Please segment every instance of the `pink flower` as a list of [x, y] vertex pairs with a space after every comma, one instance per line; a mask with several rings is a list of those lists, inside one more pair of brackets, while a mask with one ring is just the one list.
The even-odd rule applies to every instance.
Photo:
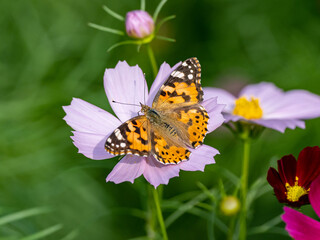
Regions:
[[282, 132], [284, 132], [287, 127], [293, 129], [296, 127], [305, 128], [305, 123], [301, 120], [315, 118], [320, 116], [320, 97], [305, 90], [294, 90], [286, 92], [278, 88], [272, 83], [263, 82], [261, 83], [249, 85], [242, 89], [238, 97], [236, 97], [222, 89], [208, 87], [204, 88], [205, 98], [206, 99], [216, 96], [218, 97], [218, 103], [226, 104], [227, 105], [224, 111], [224, 116], [227, 122], [231, 121], [235, 122], [241, 120], [256, 124]]
[[127, 13], [126, 18], [126, 31], [128, 35], [129, 36], [135, 38], [143, 38], [147, 37], [153, 33], [154, 29], [154, 22], [152, 18], [146, 11], [140, 10], [135, 10]]
[[[284, 207], [285, 212], [282, 216], [283, 221], [286, 223], [286, 228], [285, 228], [288, 232], [290, 236], [296, 240], [320, 240], [320, 222], [313, 219], [295, 210], [288, 207]], [[320, 218], [320, 176], [311, 184], [309, 196], [311, 204], [314, 210]]]
[[[180, 63], [171, 68], [166, 62], [162, 64], [157, 76], [148, 94], [147, 85], [142, 70], [137, 66], [130, 67], [125, 61], [118, 63], [114, 69], [106, 69], [104, 77], [104, 84], [107, 97], [114, 112], [118, 118], [107, 112], [85, 101], [75, 98], [72, 100], [71, 105], [63, 107], [66, 114], [64, 120], [74, 129], [72, 138], [75, 145], [84, 156], [96, 160], [113, 158], [114, 156], [106, 152], [104, 146], [107, 137], [122, 123], [135, 116], [141, 110], [138, 106], [118, 104], [111, 101], [115, 99], [120, 102], [140, 105], [139, 103], [145, 103], [150, 106], [157, 92], [169, 75]], [[107, 181], [111, 181], [117, 183], [128, 181], [133, 183], [135, 179], [142, 175], [155, 187], [161, 184], [167, 184], [170, 178], [178, 176], [180, 170], [191, 171], [204, 171], [205, 165], [215, 163], [213, 156], [219, 153], [216, 149], [206, 145], [203, 145], [192, 152], [189, 160], [175, 165], [164, 165], [156, 161], [153, 156], [143, 157], [132, 155], [128, 155], [121, 159], [107, 177]], [[224, 119], [221, 113], [224, 105], [217, 104], [216, 98], [212, 98], [202, 102], [209, 115], [210, 119], [208, 126], [208, 132], [213, 131], [223, 123]]]

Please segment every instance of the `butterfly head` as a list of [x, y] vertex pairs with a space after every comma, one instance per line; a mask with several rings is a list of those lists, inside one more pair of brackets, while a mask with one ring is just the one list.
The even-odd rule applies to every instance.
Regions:
[[146, 105], [145, 105], [140, 102], [141, 110], [139, 111], [145, 115], [147, 114], [147, 113], [150, 109], [150, 107]]

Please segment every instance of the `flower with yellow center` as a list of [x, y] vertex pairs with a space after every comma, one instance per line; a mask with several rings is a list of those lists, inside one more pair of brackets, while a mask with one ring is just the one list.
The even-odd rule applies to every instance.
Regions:
[[246, 97], [243, 96], [235, 100], [235, 106], [233, 110], [233, 114], [236, 115], [244, 117], [244, 118], [249, 120], [254, 119], [258, 119], [262, 118], [263, 114], [263, 111], [260, 106], [258, 98], [251, 97], [249, 101]]
[[313, 181], [320, 175], [320, 148], [317, 146], [314, 147], [307, 147], [302, 150], [299, 155], [297, 161], [293, 155], [288, 155], [283, 157], [277, 161], [278, 165], [278, 172], [276, 169], [272, 168], [269, 169], [267, 179], [270, 185], [274, 188], [274, 192], [280, 203], [286, 203], [293, 207], [299, 207], [306, 204], [309, 204], [309, 196], [310, 186]]
[[306, 190], [304, 187], [298, 185], [298, 177], [296, 177], [296, 182], [295, 180], [294, 186], [290, 186], [290, 184], [288, 183], [286, 183], [286, 187], [287, 191], [286, 196], [287, 194], [287, 200], [291, 202], [295, 202], [299, 201], [300, 197], [309, 193], [310, 189], [310, 188]]

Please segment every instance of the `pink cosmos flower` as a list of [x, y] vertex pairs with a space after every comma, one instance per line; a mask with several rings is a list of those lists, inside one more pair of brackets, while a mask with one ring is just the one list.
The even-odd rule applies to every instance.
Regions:
[[[290, 236], [296, 240], [320, 240], [320, 222], [313, 219], [295, 210], [288, 207], [284, 207], [285, 212], [282, 216], [283, 221], [286, 223], [286, 228], [285, 228], [288, 232]], [[314, 210], [320, 218], [320, 176], [311, 184], [309, 196], [311, 204]]]
[[235, 122], [241, 120], [247, 121], [253, 123], [282, 132], [284, 132], [287, 127], [293, 129], [296, 127], [305, 128], [305, 123], [301, 120], [315, 118], [320, 116], [320, 97], [305, 90], [294, 90], [286, 92], [278, 88], [272, 83], [263, 82], [261, 83], [249, 85], [243, 88], [238, 97], [236, 97], [222, 89], [208, 87], [204, 88], [205, 98], [206, 99], [216, 96], [218, 96], [218, 103], [227, 104], [223, 111], [226, 122], [232, 121]]
[[131, 11], [126, 14], [126, 31], [128, 35], [129, 36], [135, 38], [144, 38], [148, 36], [153, 33], [154, 29], [154, 22], [151, 16], [146, 11], [140, 10], [133, 10], [135, 11]]
[[[120, 61], [114, 69], [106, 69], [104, 77], [104, 87], [110, 104], [118, 119], [106, 111], [80, 99], [74, 98], [69, 106], [62, 107], [66, 113], [64, 120], [74, 129], [72, 138], [74, 145], [78, 148], [80, 153], [91, 159], [97, 160], [113, 158], [114, 156], [106, 152], [104, 147], [107, 137], [122, 123], [137, 115], [141, 108], [133, 105], [118, 104], [112, 101], [115, 100], [119, 102], [140, 105], [139, 103], [145, 103], [150, 106], [157, 92], [169, 75], [180, 63], [171, 68], [167, 63], [163, 63], [153, 84], [152, 84], [149, 94], [143, 71], [137, 66], [130, 67], [126, 62]], [[214, 157], [219, 151], [207, 145], [203, 145], [192, 151], [189, 160], [175, 165], [164, 165], [160, 163], [151, 155], [147, 157], [143, 157], [132, 155], [127, 155], [119, 161], [105, 180], [117, 183], [128, 181], [133, 183], [135, 179], [142, 175], [155, 187], [161, 184], [167, 184], [170, 178], [178, 176], [180, 170], [191, 171], [204, 171], [205, 165], [215, 163]], [[208, 132], [212, 132], [223, 123], [224, 119], [221, 113], [224, 105], [217, 104], [217, 97], [206, 100], [200, 104], [206, 108], [210, 118], [208, 126]]]

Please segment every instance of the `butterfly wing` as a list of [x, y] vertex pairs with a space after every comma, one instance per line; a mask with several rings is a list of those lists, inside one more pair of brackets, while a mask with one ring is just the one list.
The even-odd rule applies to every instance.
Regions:
[[164, 164], [177, 164], [180, 162], [188, 160], [191, 153], [187, 148], [183, 147], [177, 146], [169, 139], [164, 137], [164, 136], [161, 132], [156, 129], [152, 129], [151, 135], [152, 143], [152, 153], [156, 160]]
[[204, 139], [208, 131], [207, 127], [209, 119], [209, 116], [207, 112], [204, 107], [199, 104], [188, 106], [183, 106], [179, 108], [173, 109], [172, 112], [169, 112], [169, 118], [174, 120], [176, 127], [180, 129], [184, 129], [182, 138], [187, 144], [191, 148], [196, 148], [203, 144]]
[[140, 156], [148, 156], [151, 150], [150, 133], [150, 123], [146, 116], [142, 115], [143, 116], [138, 116], [131, 119], [127, 121], [118, 127], [107, 139], [105, 144], [105, 148], [108, 153], [115, 155], [119, 155], [132, 154]]
[[168, 105], [176, 104], [189, 105], [195, 104], [201, 102], [203, 99], [203, 93], [201, 85], [201, 67], [199, 61], [195, 58], [191, 58], [186, 60], [171, 73], [169, 77], [162, 86], [155, 97], [155, 98], [151, 107], [159, 110], [168, 108]]

